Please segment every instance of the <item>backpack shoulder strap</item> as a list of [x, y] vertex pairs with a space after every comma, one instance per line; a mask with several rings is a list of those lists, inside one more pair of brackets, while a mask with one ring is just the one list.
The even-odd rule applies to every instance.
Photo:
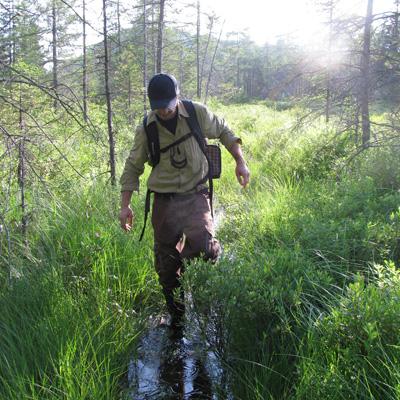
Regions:
[[195, 109], [192, 101], [186, 100], [181, 100], [184, 106], [189, 115], [188, 122], [189, 127], [193, 133], [195, 138], [199, 145], [207, 161], [208, 166], [208, 170], [207, 174], [198, 184], [202, 183], [208, 180], [209, 184], [209, 195], [210, 207], [212, 218], [213, 216], [213, 182], [211, 174], [211, 163], [206, 150], [207, 143], [205, 138], [202, 133], [197, 117]]
[[159, 136], [157, 126], [155, 121], [147, 125], [147, 115], [143, 120], [143, 126], [147, 137], [147, 141], [152, 167], [155, 167], [159, 163], [160, 159], [160, 147]]
[[189, 115], [189, 117], [187, 121], [189, 126], [189, 127], [194, 134], [195, 137], [203, 153], [205, 153], [206, 149], [205, 150], [206, 142], [201, 130], [196, 113], [193, 103], [189, 100], [182, 100], [182, 102], [185, 108]]

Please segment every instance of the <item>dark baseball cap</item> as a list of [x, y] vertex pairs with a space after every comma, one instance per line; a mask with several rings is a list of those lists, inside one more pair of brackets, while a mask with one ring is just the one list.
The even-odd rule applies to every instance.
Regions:
[[164, 73], [160, 73], [153, 76], [150, 80], [148, 86], [148, 92], [147, 92], [150, 104], [152, 110], [167, 108], [173, 109], [176, 105], [177, 101], [177, 96], [179, 93], [178, 85], [177, 81], [174, 76]]

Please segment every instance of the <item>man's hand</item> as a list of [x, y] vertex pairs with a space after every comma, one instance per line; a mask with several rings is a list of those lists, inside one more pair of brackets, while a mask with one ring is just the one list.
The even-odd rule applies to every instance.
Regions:
[[122, 207], [120, 212], [120, 216], [119, 216], [121, 228], [128, 232], [132, 229], [134, 216], [133, 212], [130, 206], [125, 206], [127, 207]]
[[236, 162], [236, 167], [235, 171], [237, 179], [240, 185], [244, 188], [246, 187], [249, 182], [250, 177], [250, 173], [243, 156], [240, 144], [241, 143], [237, 142], [230, 147], [229, 151]]
[[239, 184], [244, 188], [246, 187], [249, 182], [250, 177], [250, 173], [245, 162], [243, 161], [239, 161], [241, 162], [237, 162], [235, 171]]

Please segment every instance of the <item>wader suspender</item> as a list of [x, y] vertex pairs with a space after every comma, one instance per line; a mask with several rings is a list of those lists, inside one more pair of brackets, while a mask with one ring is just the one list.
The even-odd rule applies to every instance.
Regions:
[[[156, 122], [153, 122], [147, 125], [147, 115], [143, 121], [143, 125], [147, 138], [151, 164], [153, 168], [160, 162], [160, 154], [181, 143], [188, 139], [189, 137], [194, 136], [208, 163], [208, 171], [204, 178], [203, 178], [195, 185], [193, 189], [204, 182], [209, 181], [209, 196], [211, 212], [213, 217], [213, 181], [210, 173], [211, 167], [211, 163], [206, 151], [206, 140], [202, 134], [193, 103], [187, 100], [181, 100], [189, 116], [186, 120], [190, 129], [190, 132], [171, 144], [161, 149], [160, 148], [159, 137]], [[149, 188], [146, 193], [144, 216], [144, 222], [139, 241], [141, 241], [144, 235], [148, 215], [150, 211], [151, 195], [152, 192]]]

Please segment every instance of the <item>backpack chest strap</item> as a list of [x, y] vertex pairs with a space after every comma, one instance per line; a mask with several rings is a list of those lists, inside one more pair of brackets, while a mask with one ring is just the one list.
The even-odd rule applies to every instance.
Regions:
[[193, 134], [192, 132], [189, 132], [177, 140], [161, 149], [160, 150], [161, 153], [165, 153], [166, 152], [171, 148], [178, 145], [183, 142], [190, 138]]

